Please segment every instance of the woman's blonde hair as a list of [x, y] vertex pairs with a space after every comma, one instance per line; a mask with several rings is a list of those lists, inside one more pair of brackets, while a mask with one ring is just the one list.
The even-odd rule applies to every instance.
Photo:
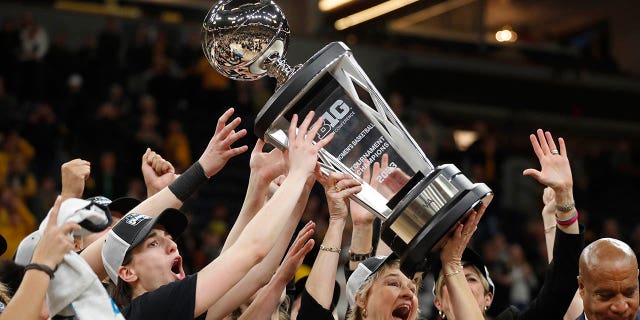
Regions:
[[356, 290], [355, 297], [356, 303], [348, 312], [346, 316], [346, 320], [362, 320], [363, 316], [362, 314], [364, 310], [359, 306], [358, 301], [364, 299], [366, 305], [366, 300], [369, 294], [374, 282], [384, 274], [386, 270], [393, 268], [400, 268], [400, 260], [393, 260], [388, 262], [387, 262], [381, 267], [376, 272], [366, 279], [357, 291]]
[[[472, 267], [475, 272], [480, 276], [480, 280], [483, 286], [485, 295], [490, 292], [490, 286], [488, 281], [480, 271], [475, 265], [469, 262], [463, 261], [462, 263], [464, 267], [468, 266]], [[434, 285], [434, 294], [436, 298], [441, 299], [442, 297], [442, 288], [444, 287], [445, 281], [444, 273], [441, 271]]]

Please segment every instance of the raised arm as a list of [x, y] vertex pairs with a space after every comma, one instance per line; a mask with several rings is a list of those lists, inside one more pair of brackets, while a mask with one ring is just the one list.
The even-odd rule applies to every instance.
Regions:
[[533, 149], [540, 163], [541, 169], [538, 170], [531, 168], [524, 170], [523, 174], [532, 177], [542, 184], [553, 189], [555, 196], [556, 220], [558, 229], [570, 234], [578, 234], [579, 230], [577, 219], [577, 212], [575, 205], [573, 194], [573, 181], [565, 143], [563, 138], [558, 138], [559, 149], [557, 148], [554, 140], [550, 132], [537, 129], [537, 135], [531, 134], [530, 139]]
[[70, 235], [72, 231], [81, 230], [78, 224], [69, 222], [58, 226], [57, 219], [61, 203], [61, 196], [58, 196], [52, 210], [46, 227], [39, 242], [35, 249], [30, 263], [27, 265], [24, 277], [18, 289], [12, 299], [7, 305], [4, 311], [0, 316], [1, 320], [18, 319], [39, 319], [40, 312], [43, 304], [45, 302], [46, 294], [51, 278], [46, 269], [53, 272], [62, 260], [64, 255], [73, 249], [74, 245]]
[[318, 151], [330, 141], [333, 135], [314, 143], [313, 139], [322, 123], [321, 116], [309, 130], [309, 126], [314, 113], [310, 112], [296, 131], [298, 116], [293, 115], [288, 132], [289, 146], [285, 152], [289, 165], [289, 171], [287, 176], [280, 187], [273, 196], [248, 224], [235, 243], [216, 259], [201, 270], [198, 274], [194, 315], [199, 316], [215, 303], [231, 288], [255, 265], [263, 259], [273, 247], [286, 224], [286, 220], [290, 218], [301, 197], [305, 196], [305, 186], [314, 180], [314, 170], [317, 163]]
[[348, 198], [362, 190], [359, 182], [347, 174], [334, 172], [327, 177], [325, 177], [318, 171], [316, 175], [317, 180], [323, 185], [329, 209], [329, 224], [320, 248], [305, 285], [306, 291], [325, 309], [330, 310], [334, 290], [336, 275], [340, 254], [342, 242], [342, 237], [348, 214]]
[[[234, 111], [232, 107], [224, 113], [218, 120], [215, 132], [208, 145], [197, 162], [182, 175], [171, 184], [178, 185], [182, 192], [178, 196], [170, 189], [171, 185], [164, 188], [135, 207], [131, 212], [142, 213], [154, 217], [167, 208], [179, 208], [189, 194], [197, 189], [201, 182], [214, 175], [226, 164], [229, 159], [242, 153], [249, 148], [245, 145], [235, 148], [231, 145], [247, 134], [245, 129], [235, 131], [241, 121], [239, 117], [227, 124]], [[106, 234], [99, 239], [90, 244], [81, 254], [101, 280], [107, 276], [102, 262], [101, 253]], [[192, 173], [187, 176], [187, 172]]]
[[483, 206], [477, 212], [473, 211], [468, 217], [464, 224], [458, 223], [440, 253], [440, 258], [442, 265], [441, 273], [444, 274], [444, 279], [449, 295], [449, 306], [444, 306], [436, 299], [434, 302], [439, 309], [446, 313], [453, 313], [456, 319], [472, 319], [483, 320], [484, 316], [469, 286], [462, 264], [462, 256], [465, 249], [474, 232], [477, 228], [477, 224], [487, 208]]
[[242, 314], [239, 319], [271, 319], [271, 315], [277, 310], [283, 293], [287, 285], [291, 280], [302, 263], [305, 257], [313, 248], [315, 241], [311, 238], [315, 230], [315, 224], [309, 221], [299, 233], [295, 240], [289, 249], [282, 263], [266, 286], [259, 290], [256, 297]]
[[265, 203], [270, 183], [279, 176], [285, 173], [285, 162], [283, 156], [282, 151], [276, 148], [269, 152], [262, 152], [265, 145], [263, 139], [258, 139], [253, 149], [250, 160], [250, 176], [244, 201], [240, 212], [237, 219], [228, 235], [223, 247], [222, 251], [228, 249], [236, 240], [249, 221], [253, 218], [258, 211]]
[[86, 180], [89, 178], [90, 172], [90, 162], [82, 159], [74, 159], [65, 163], [61, 167], [61, 193], [62, 201], [71, 198], [83, 198], [83, 194]]
[[176, 174], [173, 165], [167, 160], [149, 148], [148, 147], [142, 157], [141, 171], [142, 173], [147, 191], [147, 198], [151, 197], [171, 184], [179, 175]]

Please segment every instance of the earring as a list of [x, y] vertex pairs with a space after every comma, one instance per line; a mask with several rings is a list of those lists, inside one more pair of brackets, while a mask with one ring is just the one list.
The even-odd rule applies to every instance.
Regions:
[[442, 310], [438, 310], [438, 314], [441, 319], [446, 319], [446, 315]]
[[487, 304], [484, 308], [485, 312], [486, 311], [490, 308], [489, 307]]
[[367, 315], [367, 310], [365, 309], [363, 309], [362, 313], [362, 317], [365, 318], [367, 318], [368, 314]]

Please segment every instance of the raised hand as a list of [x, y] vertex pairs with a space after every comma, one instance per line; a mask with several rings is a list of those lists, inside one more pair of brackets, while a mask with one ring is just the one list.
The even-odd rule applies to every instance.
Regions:
[[62, 188], [61, 195], [64, 200], [70, 198], [82, 198], [86, 180], [89, 178], [90, 172], [90, 162], [77, 158], [79, 159], [74, 159], [65, 163], [61, 166], [61, 174]]
[[178, 175], [175, 174], [175, 169], [171, 163], [155, 152], [148, 148], [144, 154], [143, 153], [142, 160], [141, 169], [147, 190], [147, 196], [150, 197], [170, 184], [175, 180]]
[[210, 177], [216, 174], [222, 169], [229, 159], [243, 153], [248, 150], [248, 146], [244, 145], [232, 148], [231, 145], [246, 135], [247, 131], [243, 129], [236, 132], [235, 130], [241, 122], [241, 118], [237, 117], [227, 125], [227, 122], [234, 113], [234, 109], [230, 107], [218, 120], [215, 132], [208, 145], [198, 161], [203, 168], [206, 176]]
[[524, 175], [532, 177], [542, 184], [552, 188], [556, 191], [571, 189], [573, 184], [572, 176], [565, 143], [563, 138], [558, 139], [559, 150], [550, 132], [537, 129], [537, 136], [531, 133], [530, 139], [533, 149], [540, 163], [541, 167], [540, 171], [535, 169], [530, 168], [523, 171]]
[[73, 238], [69, 235], [74, 231], [80, 230], [81, 227], [76, 223], [68, 222], [58, 226], [58, 215], [62, 200], [59, 195], [54, 204], [46, 226], [39, 242], [34, 251], [31, 261], [33, 263], [43, 264], [54, 270], [58, 264], [62, 261], [64, 255], [74, 248]]
[[315, 222], [309, 221], [299, 232], [295, 240], [288, 250], [280, 266], [277, 270], [275, 276], [279, 278], [285, 282], [289, 282], [294, 276], [299, 267], [303, 262], [305, 257], [313, 248], [315, 243], [312, 237], [315, 231]]
[[284, 156], [282, 151], [276, 148], [275, 148], [269, 152], [263, 152], [263, 150], [265, 143], [262, 139], [258, 139], [252, 151], [249, 165], [252, 173], [258, 174], [261, 180], [268, 182], [270, 182], [285, 173], [286, 167]]
[[452, 233], [447, 236], [448, 237], [440, 253], [440, 257], [442, 264], [442, 270], [446, 273], [454, 272], [461, 269], [462, 267], [461, 261], [463, 253], [476, 229], [478, 224], [486, 209], [487, 208], [483, 205], [478, 211], [472, 210], [466, 219], [464, 224], [459, 221], [454, 228]]
[[333, 133], [315, 143], [313, 140], [317, 133], [323, 122], [323, 118], [320, 116], [309, 130], [309, 126], [315, 113], [312, 110], [305, 118], [296, 130], [298, 118], [296, 114], [293, 115], [288, 132], [288, 147], [285, 151], [289, 166], [289, 174], [300, 174], [307, 177], [313, 177], [315, 171], [319, 150], [329, 143], [335, 134]]
[[316, 171], [316, 179], [324, 188], [328, 205], [330, 217], [333, 220], [346, 219], [348, 212], [348, 197], [361, 191], [362, 189], [359, 181], [344, 173], [337, 172], [333, 172], [328, 176], [324, 176], [318, 167]]

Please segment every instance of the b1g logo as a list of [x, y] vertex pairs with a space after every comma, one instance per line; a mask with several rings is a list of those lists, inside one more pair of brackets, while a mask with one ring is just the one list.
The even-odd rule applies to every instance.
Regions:
[[143, 214], [137, 213], [133, 213], [124, 217], [126, 223], [131, 225], [134, 226], [138, 225], [141, 222], [148, 219], [152, 219], [151, 217]]
[[339, 122], [349, 113], [350, 109], [348, 105], [341, 100], [336, 100], [333, 104], [322, 116], [324, 121], [322, 127], [318, 130], [317, 137], [319, 139], [326, 137]]

